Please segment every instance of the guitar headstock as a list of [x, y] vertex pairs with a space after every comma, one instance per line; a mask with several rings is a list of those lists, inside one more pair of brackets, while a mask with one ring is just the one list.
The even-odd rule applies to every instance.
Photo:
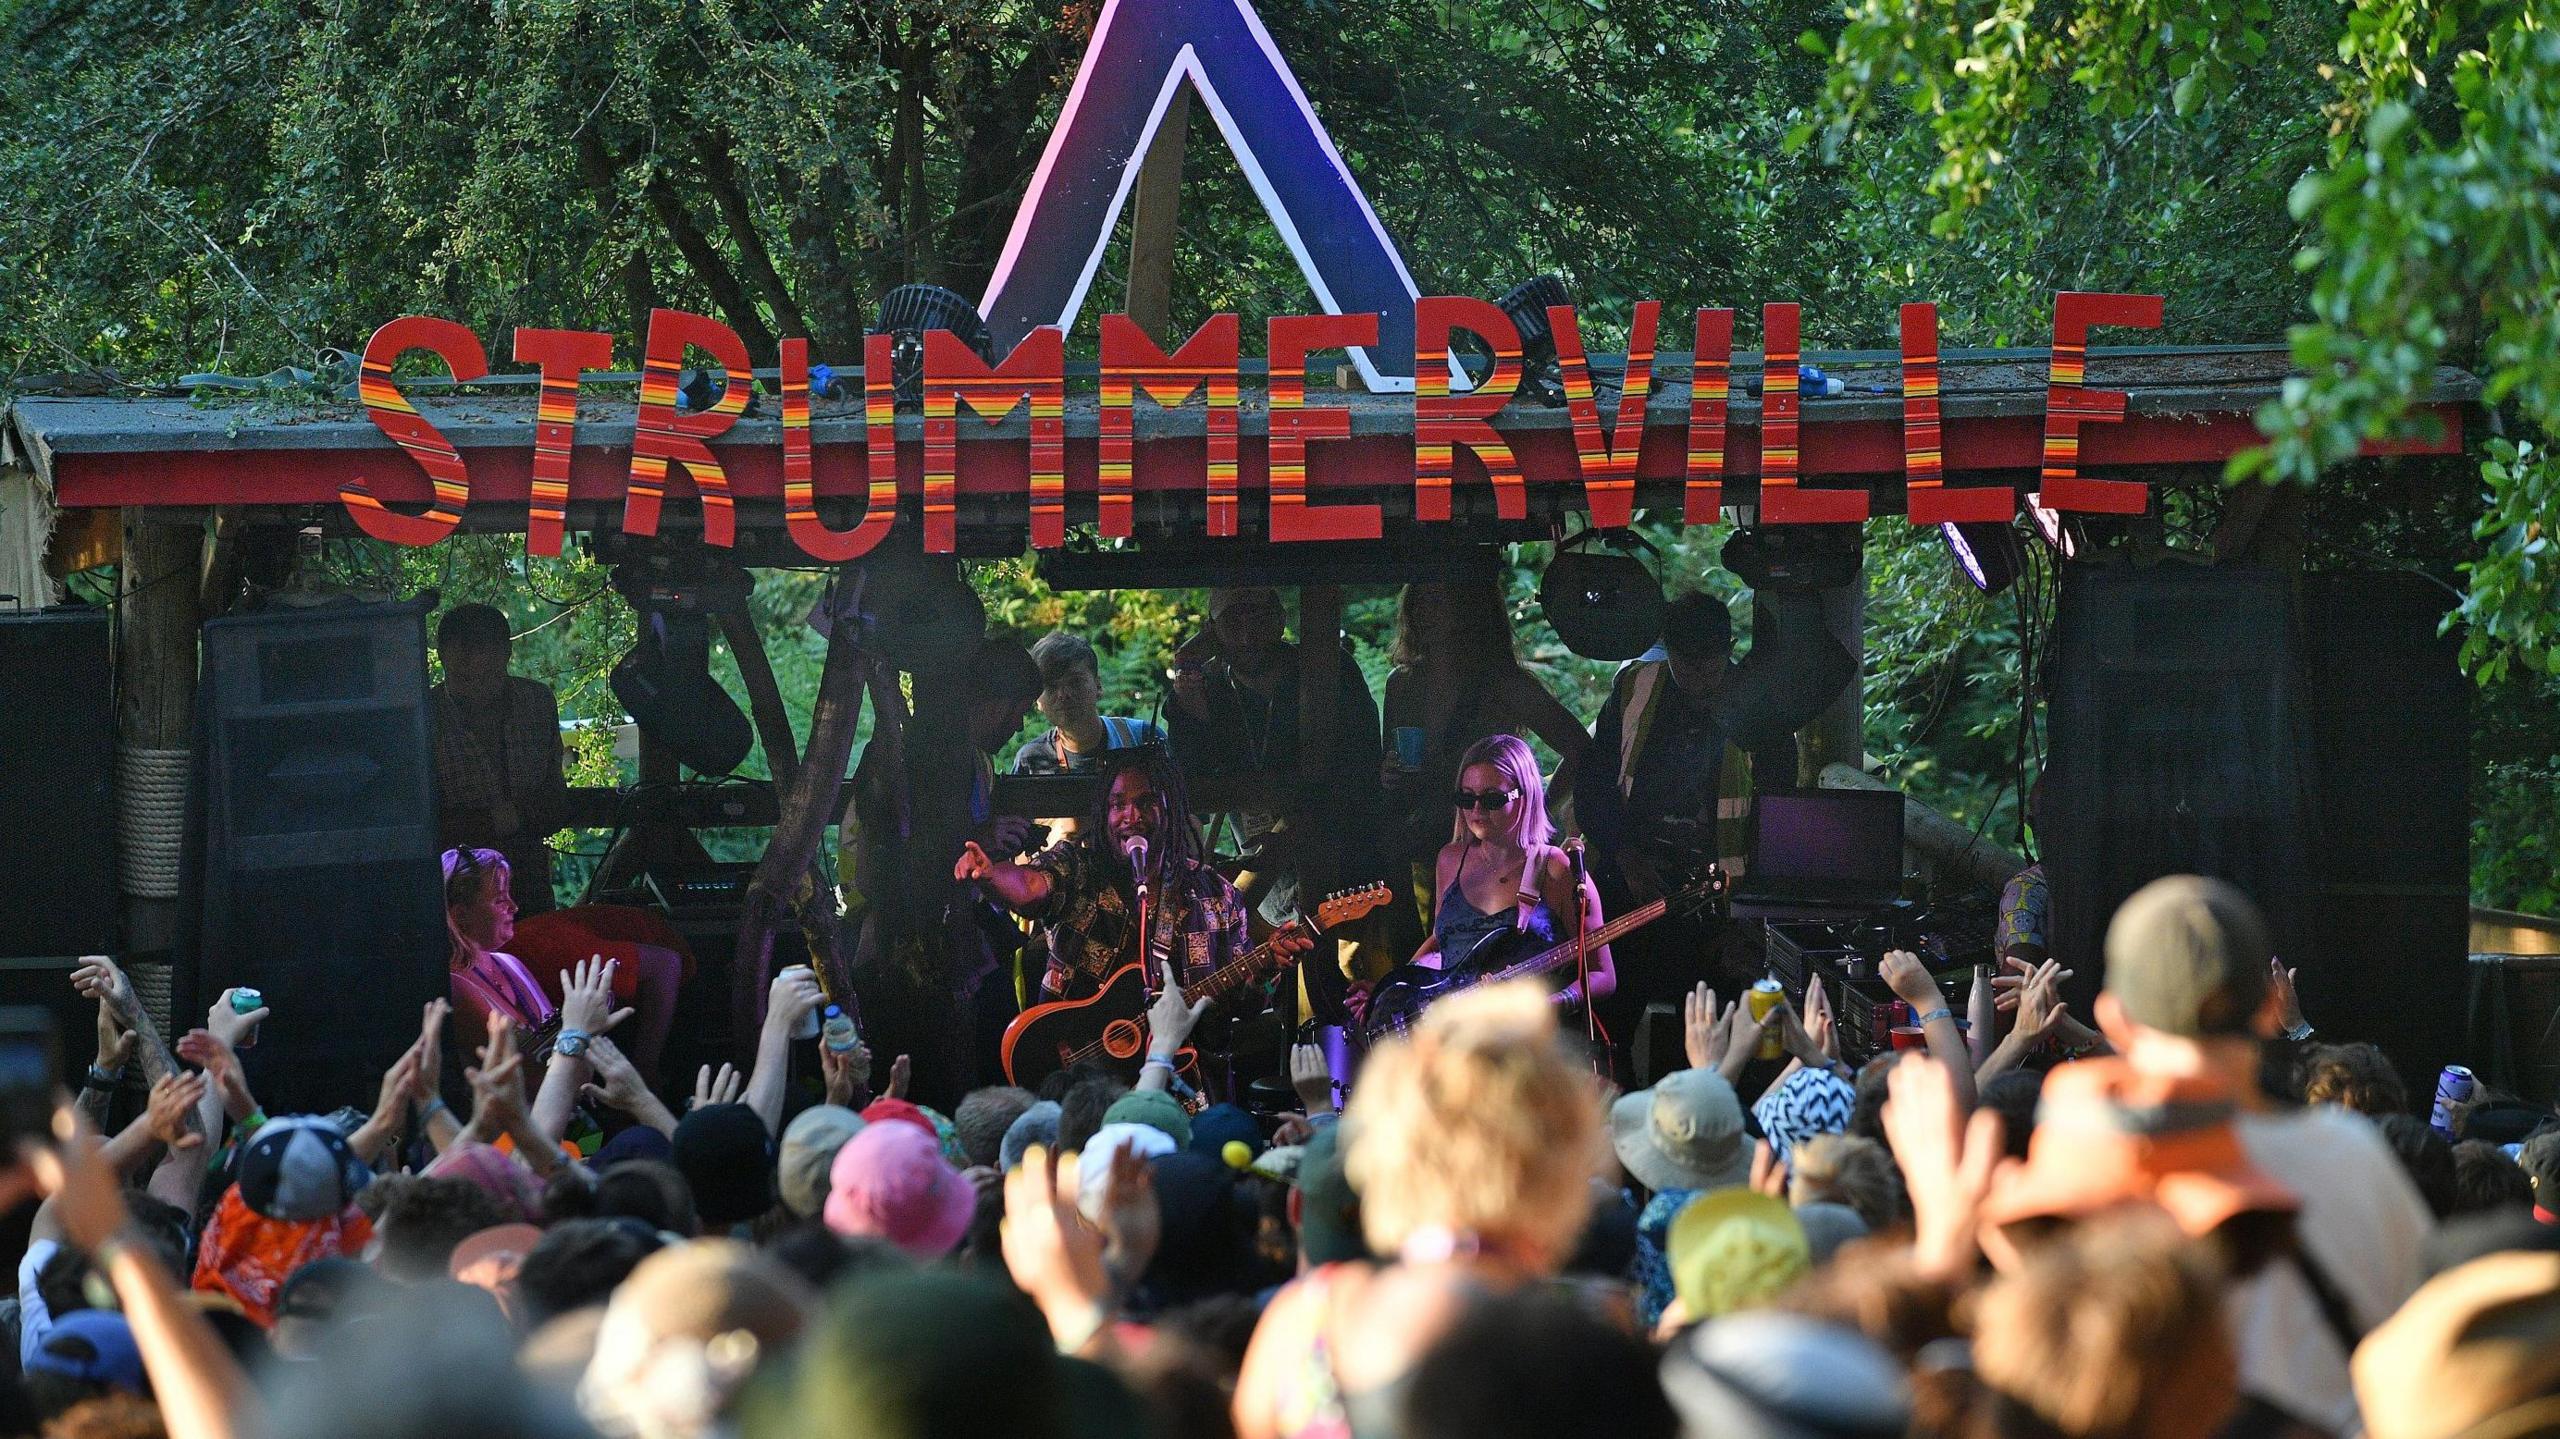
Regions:
[[1320, 928], [1329, 930], [1364, 917], [1390, 902], [1394, 894], [1393, 889], [1383, 881], [1356, 888], [1337, 892], [1327, 897], [1315, 907], [1313, 918]]
[[1731, 888], [1731, 878], [1720, 865], [1711, 863], [1697, 881], [1669, 896], [1665, 908], [1674, 913], [1691, 914], [1712, 910], [1723, 903]]

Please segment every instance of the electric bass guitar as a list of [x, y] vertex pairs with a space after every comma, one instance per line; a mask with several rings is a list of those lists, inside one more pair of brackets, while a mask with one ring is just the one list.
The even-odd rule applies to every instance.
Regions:
[[1407, 963], [1382, 976], [1371, 991], [1360, 1026], [1364, 1044], [1408, 1032], [1430, 1004], [1443, 996], [1481, 984], [1544, 976], [1575, 966], [1579, 952], [1597, 949], [1672, 912], [1697, 912], [1719, 905], [1730, 884], [1721, 868], [1711, 866], [1703, 879], [1671, 895], [1630, 910], [1581, 937], [1569, 939], [1521, 959], [1492, 968], [1472, 964], [1452, 973]]
[[[1132, 962], [1111, 974], [1096, 993], [1085, 998], [1040, 1004], [1025, 1010], [1012, 1021], [1002, 1038], [1001, 1063], [1011, 1084], [1034, 1088], [1050, 1075], [1079, 1062], [1096, 1061], [1109, 1070], [1133, 1076], [1144, 1059], [1151, 1035], [1147, 1014], [1151, 998], [1143, 963]], [[1377, 910], [1392, 900], [1392, 889], [1381, 883], [1335, 894], [1317, 905], [1313, 913], [1276, 930], [1270, 939], [1182, 991], [1186, 1002], [1220, 1001], [1284, 961], [1277, 945], [1292, 934], [1314, 938]]]

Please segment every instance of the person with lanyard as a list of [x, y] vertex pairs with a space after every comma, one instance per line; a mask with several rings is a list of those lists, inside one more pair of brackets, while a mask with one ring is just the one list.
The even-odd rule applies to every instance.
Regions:
[[[1179, 983], [1195, 984], [1251, 948], [1242, 896], [1203, 857], [1200, 836], [1184, 805], [1181, 773], [1169, 753], [1149, 747], [1117, 761], [1082, 832], [1025, 860], [998, 859], [972, 841], [952, 871], [956, 880], [977, 885], [1009, 910], [1043, 921], [1047, 955], [1040, 989], [1043, 999], [1075, 999], [1094, 993], [1113, 974], [1145, 957], [1156, 975], [1168, 959]], [[1143, 877], [1152, 903], [1147, 956], [1139, 953], [1137, 887]], [[1280, 948], [1291, 955], [1310, 947], [1304, 938], [1283, 938]]]
[[[1525, 741], [1500, 733], [1478, 741], [1461, 756], [1452, 837], [1437, 856], [1435, 883], [1438, 898], [1433, 929], [1411, 961], [1418, 966], [1481, 978], [1511, 962], [1550, 947], [1567, 934], [1577, 906], [1576, 880], [1569, 856], [1553, 843], [1539, 768]], [[1587, 972], [1554, 989], [1551, 1000], [1560, 1009], [1574, 1009], [1612, 994], [1617, 982], [1609, 947], [1603, 943], [1589, 950]], [[1583, 933], [1600, 929], [1604, 919], [1598, 892], [1587, 877], [1579, 881]], [[1366, 994], [1354, 989], [1353, 1008], [1365, 1011]]]
[[1108, 753], [1163, 743], [1163, 733], [1148, 719], [1102, 714], [1099, 663], [1092, 645], [1079, 636], [1060, 630], [1040, 639], [1029, 652], [1040, 676], [1039, 712], [1052, 728], [1024, 743], [1016, 753], [1011, 770], [1018, 775], [1088, 774], [1106, 761]]
[[445, 679], [431, 691], [434, 754], [440, 795], [439, 830], [443, 846], [493, 849], [506, 858], [522, 914], [535, 915], [552, 910], [551, 854], [544, 840], [559, 824], [567, 792], [556, 696], [549, 686], [508, 672], [513, 642], [505, 615], [486, 604], [463, 604], [444, 613], [437, 626], [437, 648]]
[[[1847, 680], [1855, 663], [1824, 627], [1812, 595], [1768, 593], [1751, 656], [1734, 662], [1732, 616], [1718, 597], [1695, 591], [1670, 600], [1656, 649], [1622, 667], [1596, 721], [1588, 763], [1581, 770], [1575, 812], [1590, 845], [1591, 871], [1612, 903], [1632, 907], [1672, 894], [1693, 878], [1675, 869], [1710, 856], [1733, 878], [1745, 871], [1755, 784], [1774, 768], [1777, 788], [1792, 780], [1795, 726], [1819, 711]], [[1719, 942], [1701, 923], [1674, 916], [1630, 938], [1623, 1007], [1634, 1013], [1650, 1002], [1676, 1003], [1701, 976], [1698, 968]]]

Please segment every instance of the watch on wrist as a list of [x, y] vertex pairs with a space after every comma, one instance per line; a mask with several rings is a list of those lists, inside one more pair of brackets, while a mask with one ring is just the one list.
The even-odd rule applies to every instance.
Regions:
[[589, 1036], [581, 1030], [564, 1029], [559, 1032], [554, 1044], [554, 1052], [562, 1057], [577, 1058], [585, 1055], [589, 1046]]
[[2285, 1039], [2294, 1043], [2303, 1043], [2309, 1041], [2316, 1032], [2313, 1026], [2306, 1021], [2286, 1027], [2282, 1032]]
[[88, 1070], [83, 1083], [84, 1088], [94, 1090], [112, 1090], [121, 1085], [125, 1073], [123, 1069], [108, 1070], [94, 1064]]

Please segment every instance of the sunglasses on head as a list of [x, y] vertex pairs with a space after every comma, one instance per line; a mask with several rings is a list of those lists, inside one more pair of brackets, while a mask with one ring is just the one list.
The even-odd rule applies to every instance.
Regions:
[[1521, 793], [1515, 789], [1503, 789], [1479, 793], [1460, 788], [1453, 796], [1453, 803], [1458, 810], [1498, 811], [1507, 807]]

